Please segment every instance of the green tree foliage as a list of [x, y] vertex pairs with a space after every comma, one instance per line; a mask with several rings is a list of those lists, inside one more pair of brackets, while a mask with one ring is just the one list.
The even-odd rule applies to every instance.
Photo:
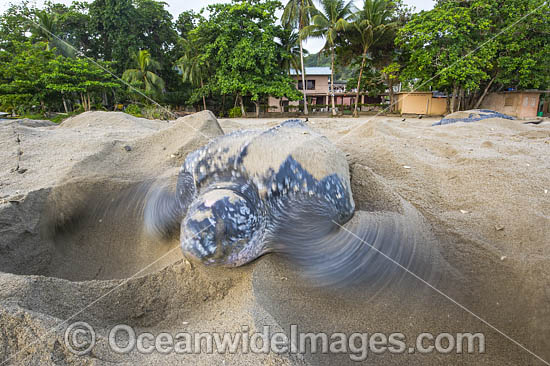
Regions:
[[372, 46], [386, 37], [397, 25], [393, 20], [391, 2], [387, 0], [364, 0], [362, 9], [355, 13], [353, 17], [352, 28], [353, 35], [352, 40], [357, 43], [357, 46], [361, 48], [361, 64], [359, 70], [359, 75], [357, 79], [356, 94], [354, 110], [354, 116], [358, 118], [358, 105], [360, 93], [362, 91], [361, 84], [368, 85], [362, 82], [363, 71], [367, 62], [367, 54]]
[[45, 10], [40, 11], [36, 11], [35, 16], [30, 21], [34, 36], [39, 40], [46, 42], [47, 51], [48, 50], [55, 48], [57, 53], [67, 57], [75, 57], [75, 49], [60, 37], [62, 37], [59, 31], [59, 26], [58, 15], [55, 13], [51, 13]]
[[300, 33], [301, 38], [325, 38], [325, 44], [322, 50], [331, 55], [331, 92], [332, 114], [336, 115], [334, 92], [335, 49], [338, 36], [350, 26], [347, 21], [350, 17], [354, 9], [352, 1], [347, 2], [344, 0], [320, 0], [321, 11], [315, 10], [312, 20], [312, 24], [302, 29]]
[[172, 88], [180, 86], [178, 74], [174, 69], [174, 63], [180, 56], [181, 49], [177, 48], [178, 40], [178, 36], [173, 21], [172, 16], [165, 7], [166, 3], [152, 0], [134, 0], [135, 5], [138, 18], [133, 20], [133, 29], [138, 35], [138, 43], [132, 46], [132, 50], [138, 50], [145, 49], [149, 51], [152, 58], [159, 62], [160, 66], [157, 71], [158, 75]]
[[[177, 66], [180, 70], [182, 74], [182, 82], [189, 82], [192, 86], [201, 88], [200, 91], [204, 92], [204, 79], [209, 75], [209, 61], [202, 59], [200, 53], [194, 48], [192, 43], [186, 39], [182, 39], [182, 43], [184, 55], [177, 61]], [[207, 110], [206, 101], [206, 95], [202, 93], [203, 109]]]
[[[76, 100], [81, 104], [84, 110], [89, 110], [96, 98], [105, 99], [105, 93], [110, 90], [119, 88], [120, 84], [106, 71], [87, 59], [69, 58], [60, 55], [56, 56], [55, 49], [48, 49], [46, 42], [32, 44], [28, 41], [23, 43], [14, 42], [15, 50], [15, 56], [5, 51], [0, 51], [0, 106], [4, 109], [21, 113], [35, 109], [44, 112], [62, 103], [66, 112], [69, 112], [69, 106]], [[102, 63], [102, 68], [107, 68], [108, 64]]]
[[11, 4], [0, 18], [0, 49], [11, 52], [16, 52], [16, 48], [15, 43], [17, 42], [21, 43], [27, 41], [26, 33], [31, 30], [29, 19], [36, 10], [28, 5], [28, 2], [23, 2], [20, 4]]
[[133, 29], [135, 20], [138, 18], [136, 10], [132, 3], [132, 0], [96, 0], [89, 4], [90, 26], [91, 31], [97, 38], [97, 42], [94, 42], [92, 50], [96, 57], [104, 60], [116, 62], [115, 68], [118, 74], [121, 74], [125, 69], [129, 67], [132, 59], [131, 54], [138, 42], [138, 36]]
[[189, 40], [195, 49], [199, 50], [199, 64], [205, 68], [208, 61], [212, 73], [202, 89], [206, 91], [226, 95], [239, 95], [244, 116], [242, 97], [250, 97], [256, 107], [256, 115], [259, 115], [261, 101], [268, 96], [283, 97], [295, 100], [300, 96], [294, 85], [294, 81], [287, 75], [286, 70], [280, 65], [280, 60], [285, 57], [290, 57], [275, 40], [283, 31], [281, 27], [276, 25], [274, 14], [282, 6], [278, 1], [268, 0], [238, 0], [228, 4], [217, 4], [207, 7], [210, 14], [209, 19], [201, 18], [196, 28], [189, 33]]
[[[314, 4], [312, 0], [289, 0], [284, 9], [281, 19], [283, 26], [287, 29], [291, 29], [300, 32], [307, 26], [310, 25], [311, 18], [315, 9]], [[298, 43], [299, 47], [302, 84], [302, 89], [304, 108], [304, 112], [307, 117], [308, 114], [308, 109], [306, 93], [306, 88], [304, 60], [303, 40], [299, 38]]]
[[[316, 10], [313, 0], [287, 0], [284, 9], [278, 0], [238, 0], [209, 6], [198, 13], [186, 10], [174, 21], [163, 2], [155, 0], [102, 0], [74, 1], [70, 6], [49, 0], [39, 9], [28, 0], [9, 6], [0, 17], [0, 102], [4, 109], [54, 111], [70, 111], [76, 103], [85, 108], [135, 100], [135, 94], [128, 93], [90, 60], [97, 62], [151, 95], [160, 102], [178, 106], [199, 103], [221, 113], [239, 103], [243, 114], [252, 101], [258, 114], [268, 95], [296, 100], [299, 95], [289, 71], [295, 68], [305, 80], [304, 66], [332, 66], [332, 84], [339, 78], [348, 80], [349, 88], [371, 95], [388, 89], [393, 105], [393, 85], [400, 80], [408, 87], [446, 91], [452, 96], [452, 110], [479, 106], [487, 92], [508, 89], [550, 89], [550, 5], [547, 0], [438, 0], [434, 9], [413, 15], [401, 0], [363, 0], [363, 6], [356, 13], [352, 5], [344, 0], [318, 0], [320, 11]], [[310, 36], [323, 37], [325, 46], [321, 53], [304, 58], [303, 39]], [[309, 108], [302, 89], [305, 114]], [[280, 27], [274, 14], [282, 14]]]
[[299, 44], [300, 42], [299, 34], [295, 30], [291, 29], [285, 29], [279, 37], [279, 42], [285, 53], [281, 60], [281, 64], [286, 71], [287, 69], [290, 76], [291, 69], [295, 70], [296, 74], [299, 74], [301, 67], [301, 55], [302, 53], [307, 55], [307, 51], [303, 50], [301, 52]]
[[[334, 76], [335, 82], [342, 81], [346, 81], [353, 76], [353, 72], [347, 64], [344, 64], [339, 56], [339, 52], [342, 47], [339, 43], [336, 49], [336, 55], [335, 74]], [[322, 52], [315, 54], [310, 54], [304, 58], [304, 65], [307, 67], [331, 67], [331, 59], [330, 55], [327, 55]]]
[[96, 36], [92, 34], [90, 30], [90, 17], [88, 14], [88, 3], [74, 2], [69, 6], [60, 3], [46, 2], [45, 11], [56, 16], [57, 24], [58, 36], [75, 48], [74, 55], [85, 55], [92, 58], [96, 56], [91, 51]]
[[92, 35], [98, 40], [92, 44], [92, 50], [97, 58], [115, 62], [115, 70], [120, 74], [132, 65], [133, 61], [132, 53], [142, 49], [148, 49], [153, 58], [159, 62], [168, 73], [173, 73], [172, 66], [177, 57], [171, 51], [177, 41], [177, 34], [173, 26], [171, 14], [164, 8], [165, 3], [149, 0], [96, 0], [89, 4], [89, 23]]
[[143, 90], [146, 94], [153, 96], [158, 95], [165, 89], [165, 83], [163, 79], [152, 71], [160, 69], [160, 63], [153, 59], [148, 50], [141, 50], [132, 55], [134, 60], [134, 68], [125, 70], [122, 76], [123, 80], [127, 81], [134, 87]]
[[12, 51], [0, 51], [0, 106], [5, 110], [19, 112], [33, 107], [45, 110], [47, 101], [51, 96], [45, 86], [42, 76], [47, 70], [48, 64], [55, 56], [53, 50], [48, 50], [45, 43], [31, 44], [29, 41], [22, 43], [16, 41], [11, 44]]
[[[355, 90], [370, 95], [374, 95], [384, 91], [379, 83], [379, 79], [366, 82], [364, 76], [358, 78], [362, 68], [369, 76], [382, 76], [382, 80], [389, 94], [390, 100], [389, 112], [392, 112], [394, 96], [393, 86], [398, 80], [383, 71], [391, 64], [399, 65], [406, 56], [402, 49], [396, 48], [395, 41], [397, 30], [409, 20], [411, 15], [411, 9], [400, 0], [393, 0], [379, 1], [381, 0], [363, 1], [362, 7], [351, 18], [352, 25], [338, 41], [336, 50], [337, 62], [351, 70], [345, 74], [349, 85], [348, 90]], [[358, 110], [354, 109], [355, 115], [358, 116]], [[362, 81], [357, 89], [358, 80]], [[353, 87], [351, 80], [355, 83]], [[359, 98], [355, 97], [357, 103]]]
[[195, 28], [196, 24], [196, 20], [198, 17], [195, 12], [191, 10], [192, 11], [185, 11], [180, 14], [175, 24], [176, 30], [179, 36], [185, 39], [188, 35], [191, 30]]
[[[497, 3], [486, 1], [479, 5], [485, 7], [484, 11], [488, 13], [488, 17], [491, 21], [491, 33], [494, 34], [505, 28], [511, 28], [496, 39], [498, 47], [498, 57], [495, 61], [495, 65], [489, 72], [490, 76], [495, 79], [497, 85], [522, 89], [534, 88], [549, 89], [550, 85], [550, 2], [541, 0], [513, 0], [503, 3], [499, 8]], [[519, 16], [530, 14], [523, 19]]]
[[402, 70], [401, 77], [405, 80], [416, 80], [416, 84], [422, 84], [452, 93], [451, 110], [460, 109], [479, 106], [483, 98], [491, 88], [498, 90], [505, 88], [546, 88], [550, 83], [550, 45], [548, 38], [550, 27], [550, 4], [542, 0], [475, 0], [466, 2], [451, 1], [439, 2], [433, 10], [416, 15], [399, 31], [398, 44], [411, 54], [407, 66]]
[[61, 96], [64, 106], [65, 112], [69, 112], [68, 104], [77, 96], [83, 109], [87, 111], [91, 110], [92, 102], [95, 97], [99, 96], [103, 99], [107, 91], [120, 88], [121, 86], [119, 82], [113, 79], [111, 74], [107, 71], [109, 66], [106, 62], [96, 63], [84, 58], [68, 58], [60, 56], [49, 61], [47, 71], [41, 76], [41, 80], [44, 82], [46, 89], [58, 92]]
[[[367, 93], [367, 95], [372, 96], [377, 96], [380, 94], [385, 92], [387, 85], [386, 85], [383, 73], [378, 70], [374, 67], [367, 65], [370, 67], [366, 67], [363, 73], [361, 73], [361, 81], [359, 87], [360, 90]], [[346, 88], [348, 90], [352, 90], [357, 88], [358, 81], [357, 76], [351, 78], [347, 81]]]

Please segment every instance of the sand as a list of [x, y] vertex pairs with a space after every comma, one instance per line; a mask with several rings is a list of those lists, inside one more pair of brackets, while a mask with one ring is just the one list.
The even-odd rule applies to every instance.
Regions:
[[[185, 354], [116, 354], [107, 347], [107, 331], [116, 324], [128, 324], [140, 332], [240, 331], [244, 325], [253, 331], [270, 324], [271, 330], [288, 332], [292, 323], [305, 332], [404, 332], [409, 346], [420, 332], [484, 332], [486, 347], [485, 354], [369, 354], [365, 364], [402, 365], [428, 364], [537, 365], [543, 363], [440, 293], [414, 279], [405, 287], [373, 296], [359, 288], [347, 292], [313, 288], [288, 263], [275, 255], [266, 255], [251, 264], [237, 269], [209, 268], [187, 262], [179, 252], [177, 240], [159, 243], [143, 235], [138, 212], [90, 214], [90, 194], [97, 203], [112, 200], [145, 179], [163, 177], [172, 183], [186, 155], [212, 138], [240, 128], [267, 128], [283, 121], [274, 119], [234, 119], [217, 121], [211, 113], [203, 112], [170, 122], [146, 120], [115, 112], [87, 112], [55, 126], [43, 121], [1, 122], [0, 133], [0, 363], [22, 365], [196, 364], [201, 365], [343, 365], [352, 363], [348, 354]], [[326, 136], [345, 153], [351, 168], [352, 188], [358, 210], [399, 212], [421, 217], [423, 227], [449, 266], [437, 278], [437, 289], [541, 357], [550, 361], [550, 121], [537, 125], [498, 119], [431, 127], [437, 119], [366, 117], [358, 119], [310, 119], [309, 125]], [[64, 344], [64, 332], [67, 325], [81, 319], [94, 327], [99, 341], [90, 354], [76, 357]]]

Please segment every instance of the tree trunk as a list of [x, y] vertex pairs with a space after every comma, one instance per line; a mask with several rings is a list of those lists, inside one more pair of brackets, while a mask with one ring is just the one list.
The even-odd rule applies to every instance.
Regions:
[[393, 81], [391, 77], [389, 76], [388, 75], [388, 79], [389, 95], [390, 101], [389, 112], [392, 113], [393, 113], [395, 109], [394, 106], [394, 98], [395, 98], [394, 94], [393, 85]]
[[360, 88], [362, 76], [366, 58], [367, 50], [369, 50], [365, 47], [364, 51], [363, 49], [362, 60], [359, 75], [357, 86], [356, 98], [355, 103], [353, 116], [355, 117], [359, 117], [358, 108], [358, 104], [360, 92]]
[[465, 109], [464, 104], [464, 94], [465, 92], [463, 87], [459, 88], [459, 95], [457, 111], [463, 110]]
[[90, 96], [89, 92], [87, 92], [87, 103], [88, 111], [92, 110], [91, 109], [91, 105]]
[[[203, 102], [203, 107], [205, 111], [207, 108], [206, 104], [206, 100], [204, 94], [203, 94], [202, 98]], [[201, 90], [204, 87], [203, 82], [202, 76], [200, 80], [201, 86]]]
[[256, 113], [255, 114], [256, 118], [259, 118], [260, 116], [260, 101], [254, 101]]
[[65, 113], [69, 113], [68, 110], [66, 100], [64, 95], [62, 95], [62, 100], [65, 112]]
[[306, 87], [307, 87], [305, 79], [304, 56], [303, 58], [303, 43], [301, 39], [300, 40], [300, 52], [301, 66], [302, 84], [302, 88], [304, 103], [304, 112], [305, 116], [308, 116], [308, 107], [307, 102]]
[[453, 113], [455, 112], [456, 102], [458, 92], [458, 88], [455, 84], [453, 87], [452, 97], [451, 99], [450, 112]]
[[243, 97], [239, 95], [240, 106], [241, 108], [241, 113], [243, 117], [246, 117], [246, 111], [244, 106]]
[[335, 48], [331, 47], [331, 94], [332, 112], [332, 116], [336, 116], [334, 88], [334, 49]]
[[83, 110], [86, 111], [87, 111], [86, 102], [86, 100], [82, 92], [81, 91], [80, 96], [81, 102]]
[[495, 75], [496, 76], [492, 78], [484, 90], [483, 94], [481, 96], [477, 102], [474, 107], [474, 109], [478, 109], [486, 96], [487, 95], [490, 88], [496, 79], [497, 76]]

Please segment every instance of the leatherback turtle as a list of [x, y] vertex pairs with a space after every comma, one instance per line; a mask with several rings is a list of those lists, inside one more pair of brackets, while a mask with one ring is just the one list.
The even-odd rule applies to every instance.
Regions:
[[180, 170], [175, 191], [159, 187], [151, 189], [146, 200], [144, 215], [146, 232], [164, 238], [179, 227], [181, 248], [187, 258], [209, 265], [241, 266], [268, 252], [280, 252], [299, 263], [309, 276], [330, 284], [348, 282], [351, 278], [362, 277], [367, 273], [379, 276], [388, 263], [379, 256], [379, 250], [369, 250], [373, 244], [397, 260], [408, 257], [400, 241], [396, 239], [398, 230], [376, 215], [363, 213], [352, 231], [343, 227], [354, 215], [355, 206], [351, 190], [349, 168], [346, 158], [327, 138], [314, 131], [299, 120], [291, 120], [266, 130], [244, 130], [221, 136], [188, 155]]

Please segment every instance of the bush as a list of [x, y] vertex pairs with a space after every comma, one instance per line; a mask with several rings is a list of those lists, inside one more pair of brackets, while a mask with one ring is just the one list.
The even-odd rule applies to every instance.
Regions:
[[125, 113], [138, 117], [142, 117], [141, 108], [137, 105], [135, 104], [131, 104], [127, 106], [126, 107], [124, 110]]
[[84, 112], [84, 109], [82, 105], [80, 104], [75, 104], [74, 109], [73, 107], [73, 112], [77, 113], [81, 113]]
[[107, 110], [103, 104], [99, 103], [97, 103], [92, 106], [92, 110], [101, 111], [107, 111]]
[[67, 113], [59, 113], [57, 114], [51, 118], [48, 119], [53, 122], [58, 124], [62, 122], [64, 120], [70, 117], [80, 114], [82, 112], [71, 112]]
[[237, 118], [242, 117], [241, 107], [232, 107], [228, 112], [229, 119], [230, 118]]
[[173, 114], [171, 110], [167, 107], [153, 106], [146, 106], [142, 111], [143, 116], [148, 119], [161, 119], [165, 120], [174, 119]]

